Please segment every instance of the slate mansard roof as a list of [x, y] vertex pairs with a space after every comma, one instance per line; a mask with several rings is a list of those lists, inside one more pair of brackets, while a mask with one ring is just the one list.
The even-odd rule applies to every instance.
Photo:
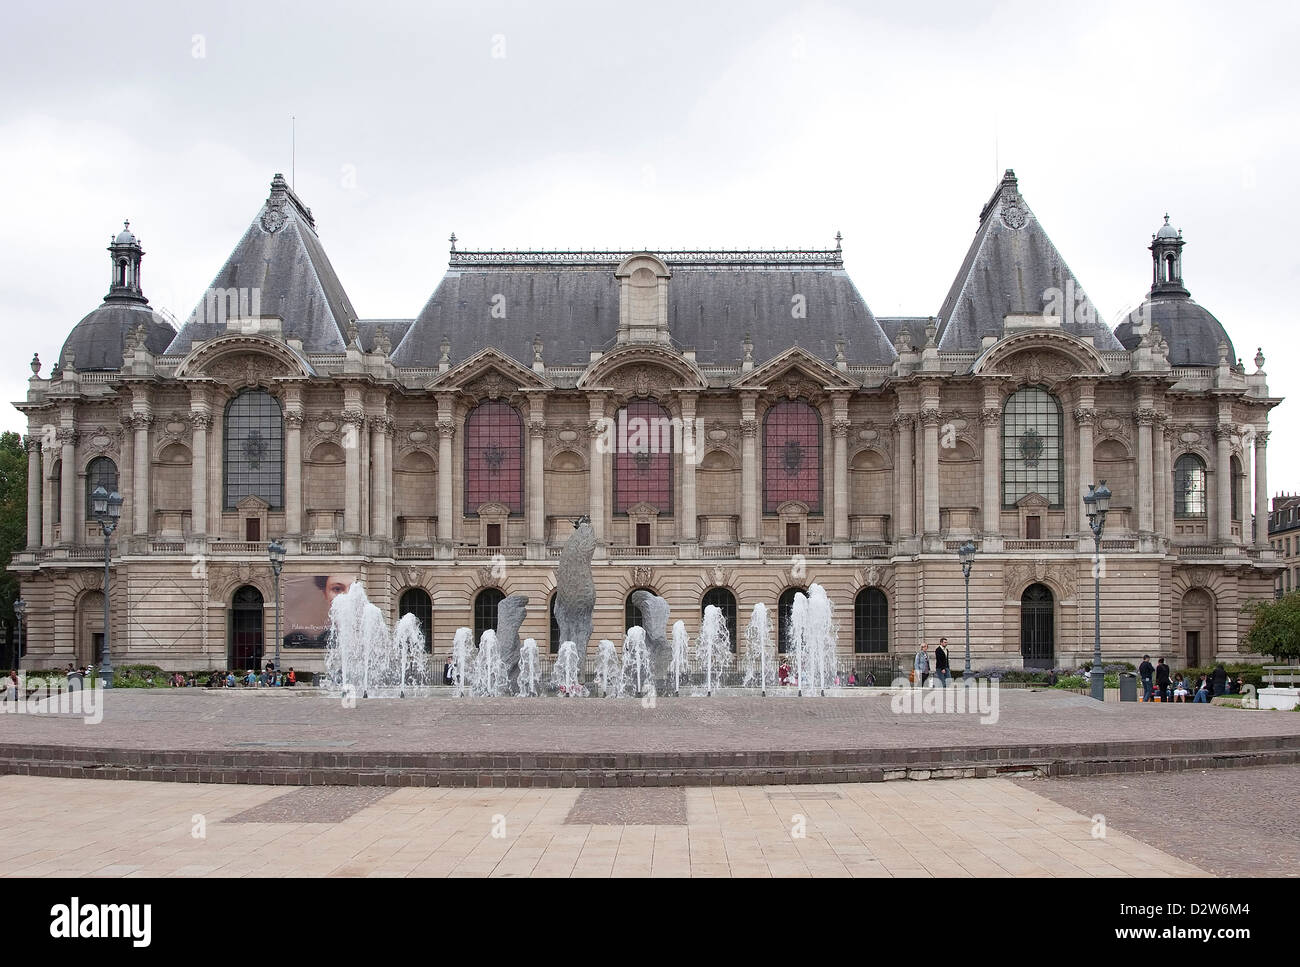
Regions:
[[[693, 349], [700, 364], [733, 364], [742, 360], [745, 335], [751, 336], [755, 360], [769, 359], [795, 344], [832, 363], [836, 358], [836, 342], [842, 340], [849, 363], [888, 364], [895, 356], [891, 343], [842, 266], [839, 249], [826, 251], [756, 252], [651, 252], [668, 267], [668, 329], [676, 346]], [[534, 338], [540, 335], [548, 365], [587, 365], [591, 351], [611, 349], [617, 338], [620, 290], [614, 269], [632, 252], [452, 252], [448, 271], [393, 356], [400, 366], [430, 366], [438, 362], [442, 337], [448, 337], [452, 358], [463, 359], [490, 345], [525, 364], [532, 364]]]

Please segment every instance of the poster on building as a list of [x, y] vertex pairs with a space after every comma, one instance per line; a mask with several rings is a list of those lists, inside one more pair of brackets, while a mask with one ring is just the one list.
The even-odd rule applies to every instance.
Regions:
[[329, 611], [334, 598], [348, 591], [356, 577], [351, 574], [326, 574], [322, 575], [286, 575], [281, 579], [285, 622], [284, 643], [285, 647], [317, 648], [325, 646], [329, 631]]

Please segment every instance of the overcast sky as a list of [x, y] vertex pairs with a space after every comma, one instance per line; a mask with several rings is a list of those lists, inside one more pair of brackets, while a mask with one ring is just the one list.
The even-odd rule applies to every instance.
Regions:
[[[291, 173], [290, 116], [296, 116], [296, 190], [312, 208], [325, 246], [361, 317], [414, 317], [440, 280], [452, 230], [466, 247], [831, 247], [843, 231], [846, 268], [877, 315], [936, 314], [1003, 168], [1015, 168], [1025, 197], [1101, 311], [1110, 318], [1140, 301], [1150, 283], [1149, 239], [1167, 210], [1185, 235], [1184, 278], [1194, 298], [1222, 320], [1247, 366], [1262, 345], [1273, 396], [1300, 396], [1300, 335], [1289, 293], [1296, 288], [1298, 207], [1297, 8], [1294, 4], [708, 2], [607, 3], [259, 2], [26, 4], [9, 8], [0, 42], [0, 172], [8, 189], [0, 277], [9, 357], [0, 380], [9, 401], [24, 398], [31, 352], [52, 364], [68, 331], [108, 290], [107, 242], [126, 217], [145, 245], [145, 295], [180, 318], [187, 316], [263, 203], [274, 172]], [[1270, 490], [1300, 490], [1300, 434], [1290, 428], [1291, 402], [1272, 411]], [[24, 429], [20, 414], [5, 406], [2, 428]]]

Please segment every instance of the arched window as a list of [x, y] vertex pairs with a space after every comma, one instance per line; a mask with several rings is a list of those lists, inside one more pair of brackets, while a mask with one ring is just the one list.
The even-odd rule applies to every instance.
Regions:
[[789, 625], [796, 593], [808, 593], [805, 587], [790, 587], [783, 592], [778, 601], [777, 629], [778, 645], [778, 651], [784, 653], [788, 650], [789, 638]]
[[560, 638], [560, 630], [558, 621], [555, 614], [555, 610], [557, 595], [553, 594], [550, 599], [549, 608], [549, 646], [551, 654], [558, 654], [561, 643]]
[[281, 509], [283, 505], [283, 419], [280, 403], [263, 389], [249, 389], [238, 394], [227, 406], [224, 421], [225, 473], [225, 508], [232, 511], [243, 498], [251, 495], [262, 499], [273, 509]]
[[432, 653], [433, 649], [432, 638], [432, 623], [433, 611], [431, 598], [427, 591], [421, 588], [409, 588], [401, 596], [399, 600], [399, 618], [407, 614], [413, 614], [419, 622], [425, 642], [425, 653]]
[[465, 513], [474, 515], [483, 503], [497, 502], [506, 506], [511, 514], [523, 514], [523, 420], [516, 409], [504, 402], [490, 401], [479, 404], [471, 411], [466, 421], [465, 440]]
[[264, 627], [264, 602], [262, 594], [256, 587], [245, 585], [236, 590], [232, 599], [228, 651], [229, 665], [231, 669], [243, 670], [250, 669], [260, 670], [263, 653]]
[[52, 523], [57, 524], [61, 523], [62, 465], [62, 460], [55, 460], [51, 473], [51, 492], [53, 496], [52, 502], [53, 506]]
[[481, 639], [483, 632], [490, 629], [495, 630], [497, 619], [497, 607], [506, 595], [498, 588], [485, 588], [476, 597], [474, 607], [474, 641], [476, 645]]
[[726, 623], [730, 639], [732, 652], [737, 652], [738, 648], [737, 621], [737, 609], [735, 597], [729, 589], [719, 587], [715, 587], [706, 592], [701, 601], [701, 618], [708, 606], [715, 606], [719, 608]]
[[1197, 454], [1185, 453], [1176, 460], [1174, 471], [1174, 514], [1177, 519], [1202, 518], [1206, 516], [1206, 473], [1204, 461]]
[[1063, 470], [1062, 417], [1060, 405], [1056, 398], [1041, 387], [1026, 387], [1015, 392], [1007, 399], [1003, 413], [1003, 506], [1013, 507], [1025, 496], [1035, 493], [1043, 497], [1055, 508], [1063, 505]]
[[672, 478], [673, 438], [672, 423], [667, 411], [653, 399], [634, 400], [619, 411], [615, 427], [616, 436], [613, 480], [615, 513], [626, 514], [631, 507], [640, 503], [649, 503], [664, 515], [672, 513]]
[[854, 607], [854, 649], [856, 653], [888, 653], [888, 603], [886, 595], [877, 587], [869, 587], [861, 590], [856, 597]]
[[1231, 510], [1230, 516], [1231, 520], [1242, 521], [1242, 511], [1245, 475], [1243, 471], [1241, 461], [1234, 455], [1230, 458], [1231, 482], [1231, 492], [1230, 496]]
[[776, 513], [779, 505], [794, 499], [807, 505], [810, 513], [820, 513], [822, 508], [822, 450], [820, 413], [806, 402], [786, 400], [772, 405], [765, 414], [763, 437], [763, 481], [764, 513]]
[[632, 589], [625, 600], [625, 631], [634, 626], [643, 626], [643, 620], [639, 609], [632, 601], [632, 595], [638, 590], [644, 590], [651, 594], [657, 596], [657, 592], [652, 588], [646, 587]]
[[1025, 667], [1052, 667], [1054, 659], [1054, 596], [1049, 588], [1042, 584], [1032, 584], [1022, 593], [1021, 612], [1022, 638], [1022, 656]]
[[96, 488], [102, 486], [109, 495], [118, 489], [118, 473], [116, 465], [110, 458], [101, 456], [93, 459], [88, 463], [86, 473], [86, 522], [95, 521], [91, 496]]

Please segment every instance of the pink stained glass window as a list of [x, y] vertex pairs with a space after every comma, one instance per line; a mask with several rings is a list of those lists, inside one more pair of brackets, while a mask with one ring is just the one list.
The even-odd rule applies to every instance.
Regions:
[[614, 481], [614, 513], [627, 513], [632, 506], [643, 502], [655, 506], [661, 514], [672, 513], [673, 426], [668, 412], [654, 400], [639, 400], [631, 402], [619, 412], [615, 428]]
[[822, 480], [821, 421], [818, 412], [805, 401], [780, 401], [768, 409], [765, 417], [763, 445], [764, 475], [764, 513], [775, 513], [781, 504], [793, 500], [805, 503], [811, 512], [820, 513], [822, 506]]
[[465, 433], [465, 513], [475, 514], [481, 504], [497, 501], [506, 506], [511, 514], [521, 514], [523, 510], [523, 424], [521, 416], [513, 407], [501, 402], [485, 402], [476, 407], [467, 417]]

